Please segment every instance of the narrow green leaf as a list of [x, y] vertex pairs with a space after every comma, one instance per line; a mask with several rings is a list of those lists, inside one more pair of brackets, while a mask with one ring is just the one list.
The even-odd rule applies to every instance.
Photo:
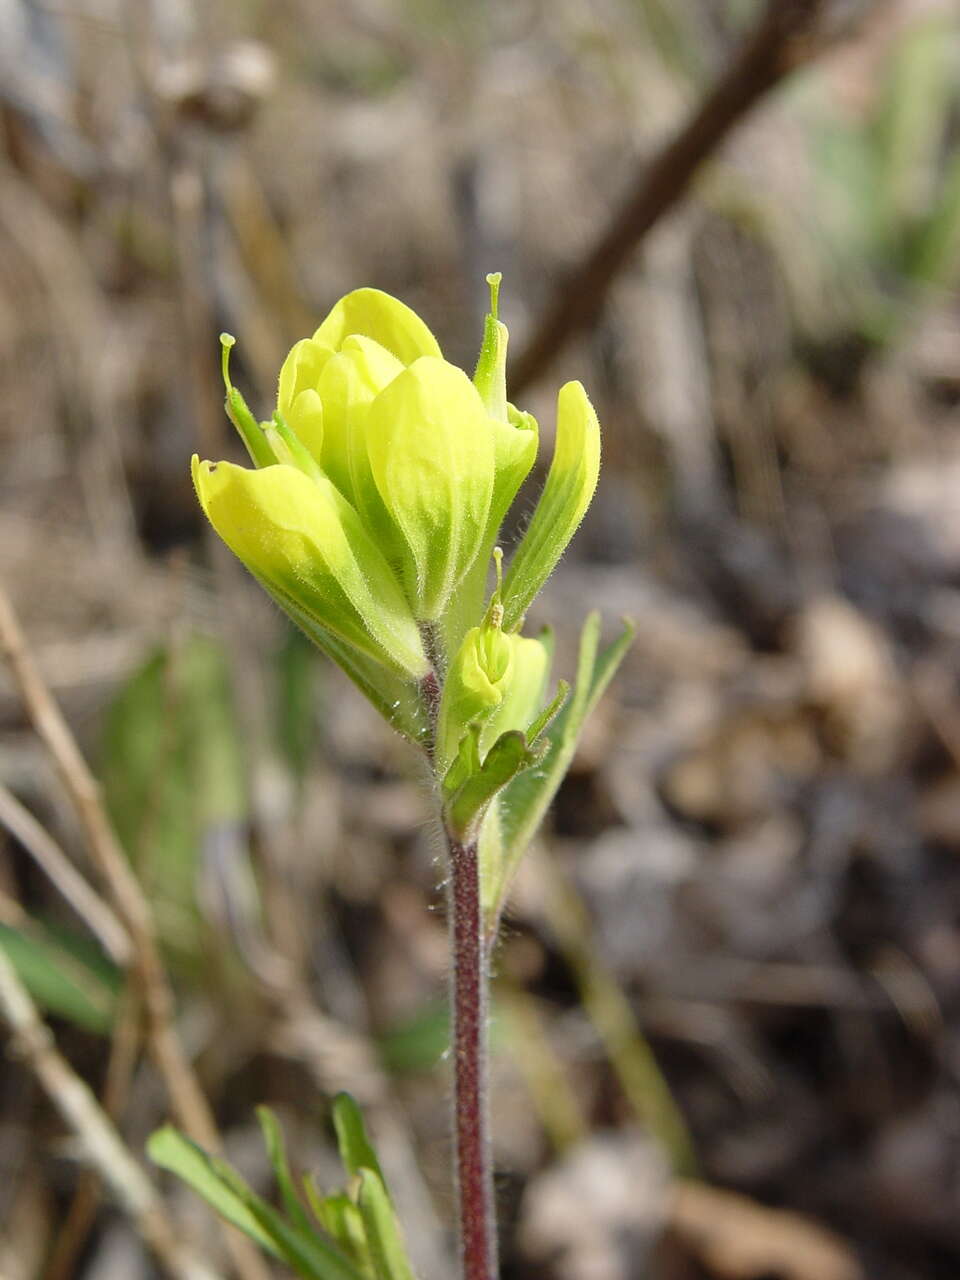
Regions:
[[342, 1092], [335, 1096], [332, 1105], [332, 1116], [342, 1162], [349, 1176], [357, 1176], [362, 1168], [373, 1169], [386, 1185], [377, 1156], [368, 1138], [361, 1110], [350, 1094]]
[[500, 874], [490, 876], [484, 883], [484, 912], [489, 926], [497, 919], [508, 887], [520, 858], [536, 832], [572, 761], [579, 736], [585, 721], [603, 694], [633, 640], [635, 628], [627, 622], [620, 636], [598, 655], [599, 615], [594, 612], [587, 617], [582, 630], [577, 675], [573, 693], [553, 722], [546, 736], [548, 745], [539, 766], [521, 774], [512, 781], [499, 800], [502, 852], [497, 862]]
[[113, 824], [148, 893], [162, 939], [176, 964], [210, 976], [203, 945], [209, 930], [196, 899], [201, 870], [201, 851], [207, 842], [216, 841], [231, 851], [231, 884], [240, 887], [249, 871], [243, 828], [248, 808], [243, 761], [226, 656], [219, 642], [193, 634], [169, 649], [158, 649], [119, 689], [106, 712], [101, 749], [100, 777]]
[[392, 1205], [380, 1177], [369, 1168], [362, 1168], [360, 1172], [359, 1208], [362, 1215], [368, 1244], [378, 1280], [415, 1280], [414, 1273], [408, 1259]]
[[363, 1273], [336, 1249], [312, 1231], [303, 1232], [291, 1226], [270, 1206], [249, 1191], [251, 1212], [275, 1240], [283, 1258], [304, 1280], [364, 1280]]
[[211, 1155], [171, 1127], [167, 1126], [152, 1135], [148, 1142], [148, 1153], [155, 1163], [177, 1174], [228, 1221], [242, 1230], [266, 1250], [283, 1261], [305, 1280], [364, 1280], [363, 1275], [334, 1248], [309, 1228], [301, 1230], [288, 1224], [276, 1210], [254, 1192], [239, 1174], [225, 1162]]
[[107, 1034], [113, 1025], [120, 983], [119, 971], [93, 946], [87, 945], [87, 940], [63, 930], [55, 930], [28, 918], [17, 928], [0, 924], [0, 946], [31, 996], [47, 1011], [93, 1033]]
[[401, 1075], [435, 1070], [449, 1047], [449, 1029], [450, 1019], [449, 1006], [447, 1000], [430, 1000], [405, 1019], [387, 1028], [379, 1040], [380, 1057], [388, 1073]]
[[529, 525], [513, 557], [503, 584], [504, 628], [513, 631], [520, 625], [528, 607], [553, 570], [581, 522], [595, 491], [600, 464], [600, 432], [596, 414], [581, 384], [572, 381], [562, 387], [558, 396], [556, 445], [546, 482]]
[[283, 1256], [281, 1251], [236, 1190], [222, 1175], [213, 1159], [205, 1151], [169, 1125], [154, 1132], [147, 1141], [147, 1153], [154, 1163], [181, 1178], [221, 1216], [246, 1234], [264, 1249], [278, 1258]]
[[885, 81], [883, 98], [878, 116], [875, 143], [878, 166], [878, 210], [885, 222], [888, 244], [894, 249], [907, 226], [927, 202], [932, 179], [939, 166], [945, 128], [955, 76], [950, 49], [950, 32], [945, 15], [937, 15], [911, 25], [894, 47]]
[[928, 217], [918, 230], [911, 246], [910, 268], [914, 278], [929, 284], [946, 287], [952, 284], [960, 267], [960, 153], [956, 153], [947, 165], [938, 198]]
[[275, 1114], [267, 1106], [259, 1106], [256, 1110], [267, 1150], [286, 1211], [292, 1223], [299, 1229], [309, 1234], [312, 1230], [308, 1216], [299, 1198], [291, 1173], [281, 1129]]

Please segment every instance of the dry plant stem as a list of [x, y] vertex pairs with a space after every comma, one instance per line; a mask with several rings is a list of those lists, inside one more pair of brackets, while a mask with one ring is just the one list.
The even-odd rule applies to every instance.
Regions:
[[540, 875], [546, 890], [544, 905], [549, 925], [579, 988], [582, 1005], [599, 1036], [625, 1096], [639, 1118], [663, 1146], [676, 1173], [694, 1175], [698, 1166], [690, 1133], [620, 985], [598, 958], [591, 941], [591, 927], [580, 898], [548, 860], [541, 858]]
[[129, 962], [131, 948], [127, 932], [111, 908], [97, 895], [50, 834], [4, 785], [0, 783], [0, 824], [21, 844], [99, 941], [108, 955], [120, 966]]
[[[101, 1106], [106, 1116], [116, 1125], [126, 1103], [139, 1053], [141, 1027], [140, 1002], [129, 981], [123, 993], [114, 1027], [105, 1081], [101, 1094]], [[86, 1169], [79, 1180], [73, 1198], [64, 1216], [41, 1280], [68, 1280], [75, 1274], [76, 1264], [95, 1220], [101, 1196], [101, 1180], [94, 1169]]]
[[488, 964], [483, 932], [478, 851], [475, 843], [464, 844], [448, 834], [450, 865], [449, 893], [453, 960], [452, 1006], [455, 1085], [454, 1111], [462, 1280], [495, 1280], [498, 1274], [487, 1080]]
[[110, 1187], [119, 1205], [132, 1218], [140, 1235], [170, 1275], [180, 1280], [216, 1280], [215, 1273], [181, 1244], [156, 1191], [123, 1142], [91, 1091], [54, 1047], [52, 1036], [3, 953], [0, 951], [0, 1018], [7, 1024], [15, 1040], [13, 1044], [83, 1146], [86, 1158]]
[[592, 324], [617, 273], [646, 233], [681, 198], [697, 170], [758, 101], [796, 67], [810, 60], [823, 45], [816, 37], [817, 22], [825, 6], [824, 0], [768, 0], [760, 19], [715, 84], [676, 135], [643, 168], [619, 208], [584, 257], [566, 275], [511, 371], [510, 383], [514, 395], [540, 376], [572, 335]]

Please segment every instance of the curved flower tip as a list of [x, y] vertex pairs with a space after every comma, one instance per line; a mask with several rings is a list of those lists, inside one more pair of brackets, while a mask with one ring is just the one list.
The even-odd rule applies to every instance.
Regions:
[[430, 330], [415, 312], [397, 299], [378, 289], [365, 287], [350, 292], [338, 301], [313, 335], [313, 340], [333, 350], [338, 350], [349, 336], [356, 335], [373, 339], [407, 366], [421, 356], [441, 356], [440, 347]]
[[595, 492], [600, 466], [600, 430], [596, 413], [581, 383], [571, 380], [560, 389], [557, 402], [557, 430], [554, 454], [543, 491], [526, 532], [513, 558], [504, 582], [505, 629], [513, 629], [519, 625], [528, 607], [555, 567], [581, 522]]
[[195, 454], [192, 460], [193, 479], [202, 508], [222, 539], [292, 618], [302, 613], [364, 654], [414, 680], [422, 679], [429, 668], [417, 625], [386, 560], [366, 532], [356, 512], [326, 477], [312, 478], [292, 466], [276, 465], [254, 471], [226, 462], [201, 461]]

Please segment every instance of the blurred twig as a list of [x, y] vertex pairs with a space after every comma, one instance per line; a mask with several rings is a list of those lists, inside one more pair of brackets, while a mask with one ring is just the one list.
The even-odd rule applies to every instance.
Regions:
[[[114, 1026], [101, 1104], [106, 1116], [115, 1123], [124, 1109], [137, 1063], [141, 1031], [141, 1003], [132, 985], [128, 983], [121, 1000]], [[75, 1267], [95, 1220], [100, 1199], [101, 1179], [94, 1169], [86, 1169], [80, 1177], [72, 1200], [63, 1219], [43, 1276], [43, 1280], [69, 1280], [75, 1274]]]
[[501, 975], [496, 985], [496, 1005], [500, 1014], [506, 1019], [513, 1054], [544, 1129], [555, 1151], [561, 1152], [586, 1138], [589, 1126], [584, 1112], [550, 1041], [537, 1001], [516, 982]]
[[180, 1243], [152, 1184], [124, 1145], [115, 1128], [99, 1106], [92, 1092], [57, 1051], [50, 1033], [4, 954], [0, 951], [0, 1015], [13, 1034], [15, 1046], [65, 1120], [81, 1141], [88, 1160], [110, 1187], [118, 1203], [135, 1222], [138, 1232], [170, 1274], [182, 1280], [215, 1280], [215, 1274]]
[[544, 908], [549, 927], [576, 982], [582, 1004], [599, 1037], [629, 1105], [665, 1148], [675, 1172], [691, 1174], [697, 1170], [697, 1160], [689, 1130], [621, 986], [600, 958], [592, 941], [592, 927], [581, 899], [550, 859], [540, 856], [538, 874], [545, 887]]
[[768, 0], [760, 19], [714, 85], [681, 128], [649, 162], [643, 165], [631, 189], [596, 241], [564, 277], [511, 371], [510, 384], [514, 391], [524, 389], [547, 369], [561, 347], [578, 331], [592, 323], [616, 275], [646, 233], [681, 198], [697, 170], [763, 96], [778, 85], [794, 69], [810, 61], [827, 43], [818, 26], [826, 0]]
[[48, 877], [63, 897], [99, 940], [104, 949], [117, 964], [124, 965], [129, 961], [131, 948], [127, 932], [113, 911], [95, 892], [49, 833], [4, 785], [0, 782], [0, 823], [23, 847]]

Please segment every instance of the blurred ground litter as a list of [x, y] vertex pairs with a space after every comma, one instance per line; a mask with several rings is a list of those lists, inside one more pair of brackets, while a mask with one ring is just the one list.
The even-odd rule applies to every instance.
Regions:
[[[617, 270], [592, 326], [573, 333], [521, 395], [550, 442], [555, 386], [574, 376], [588, 385], [606, 435], [599, 500], [531, 620], [556, 626], [558, 673], [570, 676], [582, 614], [634, 618], [638, 639], [591, 726], [541, 843], [519, 875], [497, 964], [495, 1098], [505, 1280], [955, 1280], [960, 1254], [960, 26], [951, 0], [895, 0], [786, 6], [805, 31], [781, 49], [772, 85]], [[645, 162], [676, 134], [770, 8], [754, 2], [413, 4], [195, 3], [191, 0], [0, 0], [0, 572], [37, 664], [98, 776], [113, 823], [151, 907], [185, 1050], [230, 1155], [265, 1193], [270, 1183], [252, 1112], [263, 1101], [281, 1114], [296, 1168], [336, 1181], [326, 1102], [347, 1087], [366, 1108], [423, 1280], [451, 1275], [441, 871], [420, 778], [405, 749], [210, 542], [190, 486], [189, 455], [240, 457], [221, 409], [217, 333], [235, 333], [234, 378], [265, 412], [282, 356], [344, 291], [369, 282], [397, 294], [425, 316], [451, 358], [470, 365], [481, 329], [485, 271], [503, 270], [502, 311], [519, 357], [568, 272], [582, 262]], [[135, 1157], [171, 1108], [143, 1012], [118, 966], [41, 870], [17, 801], [97, 887], [77, 818], [5, 670], [0, 686], [0, 945], [47, 1016], [61, 1054], [98, 1097]], [[7, 1280], [107, 1280], [155, 1275], [142, 1235], [100, 1190], [28, 1068], [11, 1052], [0, 1071], [0, 1274]], [[172, 1231], [224, 1275], [258, 1271], [216, 1236], [206, 1209], [157, 1177]]]

